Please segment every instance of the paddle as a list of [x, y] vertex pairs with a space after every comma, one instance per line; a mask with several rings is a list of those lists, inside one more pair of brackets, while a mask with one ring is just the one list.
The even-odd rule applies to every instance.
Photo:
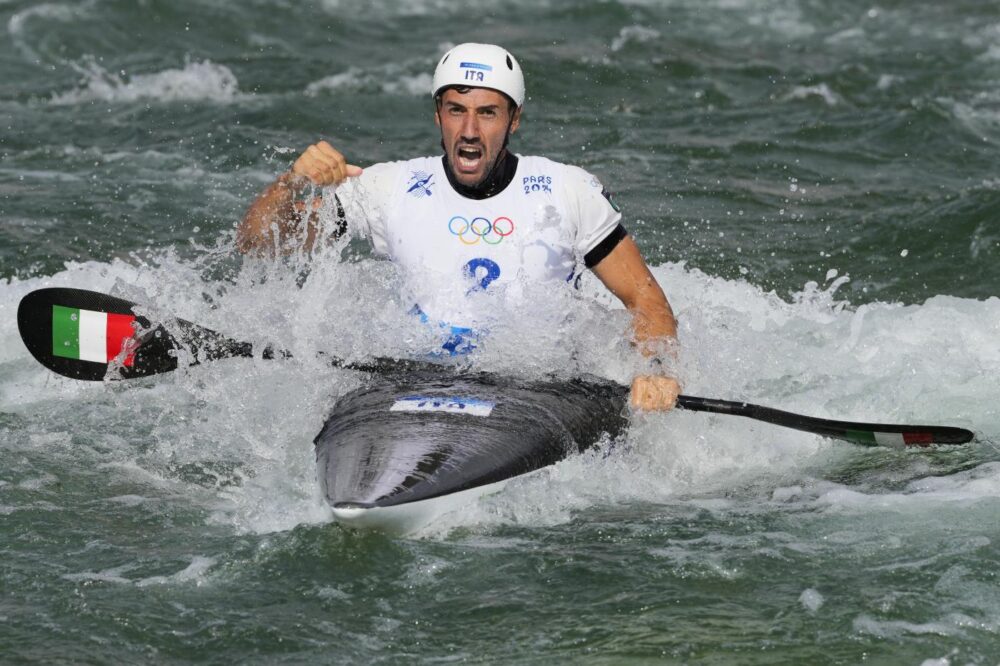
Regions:
[[[291, 353], [268, 346], [256, 353], [251, 343], [228, 338], [212, 330], [178, 318], [164, 317], [167, 327], [135, 312], [136, 303], [97, 292], [71, 288], [46, 288], [31, 292], [21, 299], [17, 315], [19, 333], [25, 345], [37, 361], [57, 374], [79, 380], [131, 379], [166, 373], [177, 369], [184, 355], [190, 367], [207, 361], [260, 355], [263, 359], [291, 358]], [[332, 366], [368, 372], [383, 373], [391, 370], [408, 371], [434, 368], [440, 370], [439, 365], [414, 361], [379, 358], [369, 362], [352, 362], [326, 356]]]
[[[168, 329], [133, 311], [137, 304], [96, 292], [67, 288], [48, 288], [30, 292], [20, 302], [17, 315], [19, 332], [26, 347], [41, 364], [60, 375], [77, 379], [99, 381], [108, 378], [132, 379], [170, 372], [179, 367], [179, 357], [186, 356], [189, 366], [217, 359], [255, 356], [252, 344], [231, 339], [211, 330], [180, 319], [169, 318]], [[676, 405], [682, 409], [740, 416], [868, 446], [904, 447], [968, 443], [975, 436], [970, 430], [947, 426], [898, 425], [840, 421], [810, 417], [752, 404], [680, 395]], [[442, 366], [426, 362], [379, 358], [371, 362], [359, 363], [327, 356], [326, 360], [333, 366], [368, 372], [381, 373], [433, 369], [440, 371]], [[291, 353], [268, 346], [260, 354], [264, 359], [289, 358]]]

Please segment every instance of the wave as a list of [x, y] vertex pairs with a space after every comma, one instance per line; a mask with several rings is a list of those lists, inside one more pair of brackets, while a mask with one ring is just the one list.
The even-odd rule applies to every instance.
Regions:
[[124, 575], [139, 568], [141, 564], [127, 564], [100, 571], [87, 571], [75, 573], [62, 574], [61, 578], [68, 581], [79, 583], [86, 583], [95, 582], [130, 585], [141, 587], [192, 583], [197, 584], [204, 582], [207, 573], [217, 563], [214, 558], [202, 556], [193, 556], [189, 565], [182, 570], [167, 576], [160, 575], [134, 579]]
[[405, 72], [400, 65], [390, 64], [375, 71], [367, 71], [353, 66], [345, 71], [310, 83], [305, 90], [305, 94], [313, 96], [329, 92], [347, 91], [419, 96], [429, 96], [432, 85], [432, 75], [426, 72], [411, 74]]
[[[443, 16], [461, 15], [471, 10], [495, 10], [495, 3], [491, 0], [465, 0], [458, 2], [451, 0], [409, 0], [403, 3], [396, 0], [367, 0], [363, 3], [356, 0], [321, 0], [319, 7], [330, 14], [338, 16], [345, 12], [353, 12], [363, 5], [366, 12], [383, 19], [397, 17], [424, 16], [428, 15]], [[512, 4], [515, 8], [526, 7], [536, 11], [543, 10], [553, 5], [553, 0], [515, 0]]]
[[841, 97], [831, 89], [829, 85], [824, 83], [808, 86], [795, 86], [785, 97], [786, 100], [802, 100], [812, 98], [819, 98], [828, 106], [836, 106], [843, 101]]
[[69, 22], [81, 16], [81, 8], [67, 4], [43, 3], [15, 13], [8, 21], [8, 33], [15, 38], [23, 36], [28, 22], [35, 19], [52, 20], [63, 22]]
[[96, 101], [119, 103], [129, 103], [145, 99], [154, 99], [161, 102], [190, 101], [203, 101], [223, 104], [235, 102], [241, 97], [236, 76], [225, 66], [206, 60], [198, 62], [186, 62], [182, 69], [173, 68], [154, 73], [129, 75], [123, 70], [117, 73], [108, 71], [90, 57], [81, 64], [72, 65], [83, 77], [80, 87], [70, 91], [53, 95], [49, 103], [55, 105], [73, 105]]
[[40, 21], [70, 23], [90, 13], [95, 3], [91, 1], [74, 4], [45, 3], [33, 6], [15, 13], [8, 19], [7, 30], [14, 45], [27, 60], [38, 63], [46, 62], [48, 58], [43, 58], [28, 41], [28, 22]]
[[611, 43], [610, 48], [613, 53], [621, 50], [630, 43], [642, 43], [652, 41], [662, 37], [659, 31], [639, 25], [634, 25], [625, 27], [620, 30], [618, 35]]

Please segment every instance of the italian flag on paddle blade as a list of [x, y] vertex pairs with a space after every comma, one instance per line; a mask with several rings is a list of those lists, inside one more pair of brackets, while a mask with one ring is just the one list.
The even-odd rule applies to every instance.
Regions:
[[[134, 330], [132, 325], [136, 316], [102, 312], [52, 305], [52, 352], [54, 356], [107, 364], [121, 353], [123, 344], [133, 336]], [[134, 351], [125, 357], [123, 364], [129, 368], [133, 365]]]

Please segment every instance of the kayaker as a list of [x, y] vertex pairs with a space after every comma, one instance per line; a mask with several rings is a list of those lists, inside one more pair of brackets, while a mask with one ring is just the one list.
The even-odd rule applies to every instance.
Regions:
[[[598, 179], [581, 168], [539, 157], [516, 155], [508, 150], [509, 137], [519, 129], [525, 96], [524, 78], [517, 60], [497, 45], [465, 43], [448, 50], [436, 66], [431, 89], [444, 155], [375, 164], [364, 169], [348, 163], [343, 155], [325, 140], [308, 147], [287, 171], [255, 199], [238, 228], [237, 245], [242, 252], [272, 253], [295, 246], [310, 249], [323, 232], [321, 220], [333, 218], [369, 239], [375, 251], [390, 258], [411, 278], [417, 292], [415, 312], [426, 320], [452, 323], [445, 347], [455, 354], [471, 347], [475, 334], [470, 327], [455, 324], [464, 300], [474, 291], [485, 291], [518, 280], [573, 282], [582, 262], [630, 311], [635, 345], [661, 369], [659, 358], [675, 349], [676, 320], [662, 290], [622, 224], [620, 212]], [[681, 390], [676, 379], [660, 369], [633, 377], [631, 403], [640, 410], [670, 410]], [[312, 189], [338, 185], [334, 201], [303, 197]], [[318, 214], [324, 205], [332, 208], [327, 215]]]

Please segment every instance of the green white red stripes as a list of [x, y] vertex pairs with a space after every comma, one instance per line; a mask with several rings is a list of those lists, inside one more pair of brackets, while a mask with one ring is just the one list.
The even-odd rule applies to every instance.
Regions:
[[843, 438], [864, 445], [902, 449], [911, 446], [927, 447], [935, 442], [934, 434], [930, 432], [911, 431], [903, 432], [844, 430]]
[[[132, 315], [109, 313], [52, 305], [52, 352], [54, 356], [106, 364], [120, 355], [125, 341], [131, 338], [134, 332], [132, 324], [136, 318]], [[133, 363], [133, 354], [129, 353], [123, 360], [123, 365], [131, 367]]]

